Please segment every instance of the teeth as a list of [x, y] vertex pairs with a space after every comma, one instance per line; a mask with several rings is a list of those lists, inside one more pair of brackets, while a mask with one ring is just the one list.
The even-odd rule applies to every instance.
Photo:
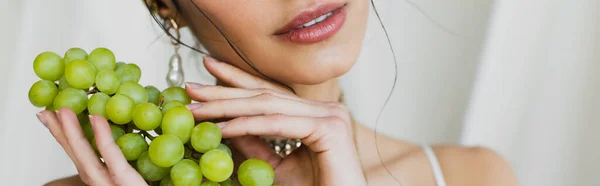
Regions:
[[309, 27], [317, 23], [316, 19], [313, 19], [313, 20], [307, 23], [303, 24], [304, 27]]
[[333, 12], [329, 12], [329, 13], [323, 15], [306, 23], [302, 25], [297, 27], [297, 29], [302, 28], [309, 27], [321, 22], [325, 20], [325, 19], [333, 14]]
[[317, 22], [320, 22], [326, 19], [327, 18], [327, 14], [321, 16], [314, 20]]

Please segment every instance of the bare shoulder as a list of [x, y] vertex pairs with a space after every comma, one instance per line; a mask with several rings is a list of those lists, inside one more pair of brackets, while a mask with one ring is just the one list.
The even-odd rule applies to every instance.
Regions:
[[496, 152], [490, 149], [482, 147], [466, 147], [455, 145], [434, 146], [433, 149], [438, 159], [447, 184], [450, 185], [479, 186], [483, 185], [490, 186], [509, 186], [518, 185], [516, 177], [509, 164]]
[[[369, 185], [402, 185], [413, 185], [432, 186], [436, 185], [434, 178], [434, 174], [430, 163], [424, 150], [420, 145], [384, 136], [380, 136], [376, 139], [373, 131], [361, 126], [357, 126], [355, 132], [357, 138], [356, 143], [359, 156]], [[452, 186], [513, 186], [517, 185], [516, 177], [508, 163], [497, 153], [491, 149], [479, 147], [467, 147], [456, 145], [437, 145], [432, 147], [442, 170], [447, 185]]]

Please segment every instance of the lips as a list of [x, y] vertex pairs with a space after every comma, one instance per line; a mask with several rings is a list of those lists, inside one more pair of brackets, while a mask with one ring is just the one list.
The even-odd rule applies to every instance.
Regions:
[[289, 41], [298, 43], [307, 44], [323, 41], [331, 37], [340, 30], [344, 23], [346, 18], [346, 5], [342, 3], [330, 3], [326, 4], [323, 4], [313, 9], [304, 11], [297, 16], [285, 26], [274, 34], [280, 38]]

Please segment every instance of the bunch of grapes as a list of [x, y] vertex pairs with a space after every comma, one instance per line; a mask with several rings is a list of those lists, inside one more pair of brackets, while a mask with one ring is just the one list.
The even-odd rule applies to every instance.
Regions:
[[191, 111], [184, 106], [192, 102], [182, 87], [170, 87], [160, 91], [154, 86], [143, 86], [138, 83], [141, 77], [141, 69], [136, 65], [131, 63], [117, 62], [113, 52], [105, 48], [96, 48], [88, 54], [85, 50], [78, 48], [71, 48], [62, 57], [53, 52], [43, 52], [35, 58], [33, 66], [36, 75], [41, 79], [32, 85], [29, 91], [29, 100], [34, 106], [51, 110], [67, 108], [77, 114], [84, 134], [98, 154], [93, 130], [87, 115], [101, 115], [109, 121], [113, 138], [125, 157], [143, 178], [153, 185], [177, 185], [228, 186], [238, 182], [244, 186], [272, 186], [274, 179], [274, 169], [267, 163], [258, 159], [248, 159], [237, 168], [237, 182], [233, 180], [234, 163], [230, 149], [222, 143], [222, 135], [219, 127], [210, 121], [196, 123]]

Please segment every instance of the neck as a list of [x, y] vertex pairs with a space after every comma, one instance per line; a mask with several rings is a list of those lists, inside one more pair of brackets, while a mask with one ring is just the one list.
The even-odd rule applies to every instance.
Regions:
[[307, 99], [317, 101], [326, 101], [339, 102], [341, 94], [341, 89], [339, 88], [338, 79], [332, 79], [321, 84], [313, 85], [293, 85], [291, 86], [295, 91], [298, 96]]

